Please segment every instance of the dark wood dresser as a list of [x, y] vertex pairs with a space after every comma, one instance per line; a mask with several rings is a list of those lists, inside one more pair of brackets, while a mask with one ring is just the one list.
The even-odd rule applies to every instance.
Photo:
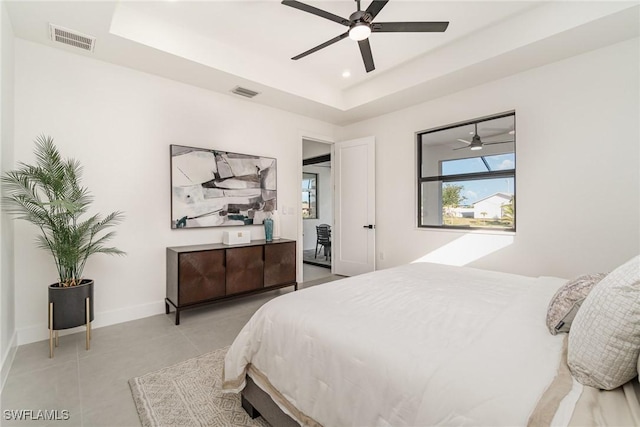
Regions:
[[176, 312], [175, 324], [180, 325], [180, 311], [217, 302], [223, 300], [258, 293], [293, 285], [297, 291], [296, 272], [296, 242], [292, 240], [280, 239], [268, 243], [264, 240], [256, 240], [246, 244], [236, 245], [214, 244], [170, 247], [166, 248], [166, 294], [165, 305], [166, 313], [170, 314], [170, 305], [174, 307]]

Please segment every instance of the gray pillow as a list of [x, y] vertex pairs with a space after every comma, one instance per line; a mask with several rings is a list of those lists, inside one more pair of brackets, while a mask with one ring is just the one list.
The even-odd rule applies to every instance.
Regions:
[[590, 274], [582, 275], [566, 283], [558, 290], [550, 301], [547, 312], [546, 323], [549, 331], [553, 336], [560, 332], [569, 332], [573, 320], [580, 306], [593, 287], [607, 275], [604, 273], [596, 273]]
[[573, 375], [582, 384], [606, 390], [611, 390], [633, 379], [637, 374], [637, 366], [640, 355], [640, 256], [637, 256], [609, 274], [596, 285], [586, 297], [572, 324], [568, 345], [568, 364]]

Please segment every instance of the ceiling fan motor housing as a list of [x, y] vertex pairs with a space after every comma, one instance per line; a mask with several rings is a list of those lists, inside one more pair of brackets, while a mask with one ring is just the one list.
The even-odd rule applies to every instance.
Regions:
[[361, 22], [369, 24], [373, 19], [372, 15], [369, 13], [365, 11], [360, 11], [360, 10], [351, 14], [349, 18], [352, 26], [357, 23]]

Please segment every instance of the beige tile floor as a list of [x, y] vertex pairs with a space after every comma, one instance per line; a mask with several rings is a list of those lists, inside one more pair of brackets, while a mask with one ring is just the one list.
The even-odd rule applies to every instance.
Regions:
[[332, 275], [331, 269], [326, 268], [312, 265], [308, 264], [303, 264], [303, 282], [308, 282], [322, 278]]
[[[50, 425], [55, 426], [140, 426], [128, 384], [129, 379], [182, 361], [230, 344], [255, 311], [270, 299], [294, 291], [291, 287], [183, 312], [180, 326], [174, 326], [174, 315], [159, 315], [93, 330], [90, 351], [85, 350], [85, 334], [81, 333], [61, 337], [53, 359], [48, 358], [48, 340], [19, 346], [1, 397], [0, 426]], [[5, 410], [22, 410], [69, 410], [69, 419], [65, 421], [11, 421], [5, 419]], [[305, 280], [300, 289], [340, 278], [331, 275], [329, 270], [316, 267], [318, 271], [305, 267]]]

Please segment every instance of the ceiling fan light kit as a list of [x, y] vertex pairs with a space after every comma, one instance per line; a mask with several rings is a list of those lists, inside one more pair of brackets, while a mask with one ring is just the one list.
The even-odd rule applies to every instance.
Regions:
[[371, 29], [368, 24], [364, 23], [365, 22], [360, 22], [351, 27], [349, 31], [349, 38], [355, 41], [360, 41], [368, 38], [371, 33]]
[[[455, 150], [459, 150], [468, 148], [473, 151], [482, 150], [484, 145], [494, 145], [499, 144], [510, 143], [514, 142], [513, 140], [503, 141], [488, 142], [488, 143], [483, 142], [478, 134], [477, 123], [474, 123], [474, 135], [471, 141], [469, 141], [462, 139], [456, 139], [459, 141], [469, 145], [462, 147], [452, 149]], [[509, 134], [512, 135], [516, 132], [510, 130]]]
[[359, 47], [367, 74], [375, 69], [372, 53], [368, 38], [372, 32], [443, 32], [447, 29], [449, 22], [398, 22], [376, 23], [372, 22], [378, 14], [390, 0], [373, 0], [365, 11], [361, 11], [360, 0], [355, 0], [357, 4], [357, 10], [347, 19], [295, 0], [282, 0], [282, 4], [332, 21], [350, 28], [348, 31], [298, 55], [290, 59], [297, 60], [337, 42], [347, 37], [358, 42]]

